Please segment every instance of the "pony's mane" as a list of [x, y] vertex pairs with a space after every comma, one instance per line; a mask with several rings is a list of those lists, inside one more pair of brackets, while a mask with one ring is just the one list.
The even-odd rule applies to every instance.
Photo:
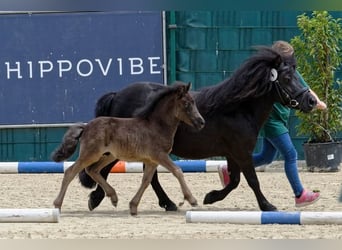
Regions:
[[165, 98], [165, 97], [176, 93], [180, 84], [181, 83], [176, 83], [171, 86], [168, 86], [157, 93], [151, 100], [151, 101], [142, 107], [138, 109], [133, 113], [133, 117], [138, 117], [144, 119], [148, 118], [160, 101]]
[[[249, 98], [256, 98], [264, 95], [270, 91], [272, 86], [269, 82], [271, 69], [274, 68], [278, 69], [282, 61], [281, 55], [271, 48], [263, 46], [255, 47], [257, 49], [257, 53], [248, 58], [237, 70], [235, 70], [231, 76], [220, 83], [216, 85], [203, 88], [199, 93], [197, 100], [199, 105], [203, 99], [212, 104], [210, 107], [211, 110], [224, 106], [227, 104], [234, 104], [239, 103]], [[210, 113], [210, 110], [205, 111]]]

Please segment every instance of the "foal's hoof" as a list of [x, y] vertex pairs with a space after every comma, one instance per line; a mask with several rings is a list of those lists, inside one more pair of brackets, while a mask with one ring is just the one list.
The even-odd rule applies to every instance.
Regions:
[[57, 208], [60, 213], [61, 211], [61, 207], [59, 207], [55, 206], [56, 210]]
[[58, 202], [54, 201], [53, 204], [56, 209], [60, 209], [58, 210], [61, 211], [61, 206], [63, 205]]
[[190, 203], [192, 207], [197, 207], [198, 205], [197, 201], [196, 201], [192, 203]]
[[[198, 206], [197, 200], [193, 198], [194, 199], [189, 200], [188, 198], [187, 200], [192, 207], [194, 207]], [[183, 201], [179, 203], [179, 206], [183, 206], [184, 204], [184, 199]]]
[[194, 198], [193, 198], [189, 200], [190, 205], [193, 207], [199, 206], [198, 205], [198, 203], [196, 199]]
[[133, 216], [137, 216], [137, 212], [134, 212], [130, 211], [130, 215]]
[[137, 206], [133, 203], [131, 201], [129, 205], [130, 213], [132, 216], [136, 216], [137, 214]]
[[111, 198], [111, 202], [114, 207], [117, 207], [118, 200], [115, 198]]

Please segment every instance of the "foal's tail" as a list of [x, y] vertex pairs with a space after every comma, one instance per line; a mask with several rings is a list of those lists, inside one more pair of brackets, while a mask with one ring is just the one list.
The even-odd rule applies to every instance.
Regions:
[[60, 162], [65, 160], [69, 158], [75, 152], [80, 138], [84, 129], [85, 125], [83, 124], [77, 124], [72, 126], [66, 131], [66, 132], [63, 138], [62, 142], [54, 152], [52, 153], [51, 158], [56, 162]]

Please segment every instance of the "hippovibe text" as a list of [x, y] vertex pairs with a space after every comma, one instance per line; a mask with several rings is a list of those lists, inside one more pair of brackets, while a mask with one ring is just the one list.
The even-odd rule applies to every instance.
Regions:
[[159, 56], [150, 56], [146, 57], [115, 57], [117, 58], [110, 57], [105, 59], [95, 58], [84, 58], [76, 60], [61, 59], [53, 60], [40, 60], [32, 61], [34, 60], [22, 61], [7, 61], [3, 62], [4, 68], [0, 69], [0, 77], [8, 79], [23, 79], [42, 78], [52, 76], [61, 78], [75, 74], [81, 77], [89, 77], [94, 74], [99, 74], [105, 77], [110, 75], [121, 76], [125, 75], [158, 74], [162, 74], [162, 66], [163, 62]]

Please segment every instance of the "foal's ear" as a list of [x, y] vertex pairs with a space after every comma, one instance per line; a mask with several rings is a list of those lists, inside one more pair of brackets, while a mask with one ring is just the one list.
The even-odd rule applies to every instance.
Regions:
[[187, 86], [186, 84], [186, 92], [188, 92], [191, 88], [191, 84], [192, 86], [191, 82], [188, 82]]
[[191, 86], [191, 85], [190, 81], [188, 84], [182, 84], [177, 87], [177, 94], [178, 98], [182, 98], [189, 90]]

